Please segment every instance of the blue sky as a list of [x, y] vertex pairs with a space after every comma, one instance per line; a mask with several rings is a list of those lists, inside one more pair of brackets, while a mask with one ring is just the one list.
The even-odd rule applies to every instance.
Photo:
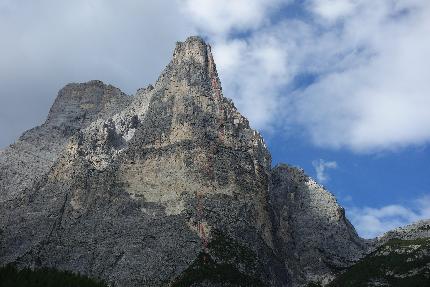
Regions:
[[58, 90], [68, 82], [83, 82], [96, 78], [117, 86], [129, 94], [153, 82], [170, 59], [175, 42], [192, 35], [201, 35], [212, 45], [225, 96], [233, 99], [237, 107], [264, 136], [272, 152], [274, 164], [284, 162], [299, 166], [334, 193], [361, 235], [367, 237], [376, 236], [389, 229], [423, 218], [430, 218], [430, 149], [428, 145], [430, 138], [430, 56], [430, 2], [423, 0], [190, 0], [59, 1], [49, 0], [31, 1], [0, 0], [0, 32], [2, 39], [0, 50], [0, 148], [9, 145], [25, 130], [43, 122]]

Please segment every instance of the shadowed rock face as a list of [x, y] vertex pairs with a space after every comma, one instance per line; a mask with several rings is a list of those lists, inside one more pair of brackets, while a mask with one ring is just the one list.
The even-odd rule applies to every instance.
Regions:
[[250, 128], [248, 121], [237, 110], [232, 102], [224, 97], [209, 46], [196, 36], [177, 44], [172, 60], [154, 85], [140, 90], [132, 97], [124, 95], [120, 90], [97, 81], [68, 85], [60, 91], [44, 124], [25, 133], [17, 142], [0, 153], [0, 264], [14, 263], [20, 266], [60, 268], [100, 278], [119, 286], [259, 286], [300, 286], [312, 281], [328, 282], [342, 268], [350, 265], [367, 251], [367, 243], [358, 237], [333, 196], [297, 169], [286, 166], [271, 169], [271, 157], [259, 133]]
[[273, 221], [277, 248], [281, 253], [292, 277], [294, 286], [299, 286], [308, 282], [317, 282], [325, 284], [331, 281], [339, 271], [349, 266], [366, 254], [371, 247], [370, 241], [365, 241], [358, 236], [350, 222], [346, 219], [344, 209], [338, 205], [335, 197], [318, 184], [311, 178], [304, 174], [304, 170], [286, 165], [279, 165], [272, 170], [271, 193], [271, 200], [274, 211]]

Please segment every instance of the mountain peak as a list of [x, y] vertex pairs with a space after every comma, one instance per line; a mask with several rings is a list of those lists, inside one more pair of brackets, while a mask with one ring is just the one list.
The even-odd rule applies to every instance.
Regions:
[[107, 85], [98, 80], [93, 80], [83, 83], [72, 83], [68, 84], [60, 90], [49, 112], [46, 123], [55, 126], [67, 126], [79, 128], [87, 125], [98, 117], [108, 117], [119, 111], [131, 102], [131, 98], [125, 94], [119, 89], [111, 85]]
[[201, 37], [193, 36], [182, 42], [177, 42], [174, 50], [172, 59], [157, 81], [156, 86], [160, 84], [165, 86], [167, 82], [173, 82], [174, 85], [183, 85], [198, 91], [199, 94], [205, 94], [210, 97], [210, 90], [218, 90], [221, 95], [221, 85], [213, 58], [210, 45], [205, 42]]
[[184, 42], [177, 42], [173, 55], [173, 60], [182, 60], [180, 61], [194, 60], [199, 63], [203, 64], [207, 62], [207, 58], [209, 46], [201, 37], [197, 36], [192, 36], [187, 38]]

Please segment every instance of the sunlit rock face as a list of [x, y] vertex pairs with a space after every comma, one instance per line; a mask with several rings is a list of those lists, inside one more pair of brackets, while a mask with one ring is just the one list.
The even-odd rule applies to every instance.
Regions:
[[359, 238], [333, 196], [298, 169], [284, 165], [271, 169], [271, 157], [261, 136], [238, 111], [231, 100], [224, 97], [210, 48], [200, 37], [191, 37], [177, 44], [172, 59], [155, 84], [139, 90], [134, 96], [127, 96], [118, 89], [98, 81], [68, 85], [60, 91], [44, 124], [26, 132], [16, 143], [0, 152], [0, 265], [13, 263], [20, 267], [53, 267], [103, 279], [116, 286], [305, 286], [310, 282], [328, 283], [342, 268], [349, 266], [369, 250], [369, 243]]

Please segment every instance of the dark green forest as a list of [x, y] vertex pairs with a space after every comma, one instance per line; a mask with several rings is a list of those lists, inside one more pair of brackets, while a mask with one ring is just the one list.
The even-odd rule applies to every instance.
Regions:
[[108, 287], [103, 281], [97, 281], [81, 275], [65, 271], [60, 271], [49, 268], [35, 269], [37, 270], [25, 269], [19, 270], [11, 264], [0, 268], [0, 287]]

